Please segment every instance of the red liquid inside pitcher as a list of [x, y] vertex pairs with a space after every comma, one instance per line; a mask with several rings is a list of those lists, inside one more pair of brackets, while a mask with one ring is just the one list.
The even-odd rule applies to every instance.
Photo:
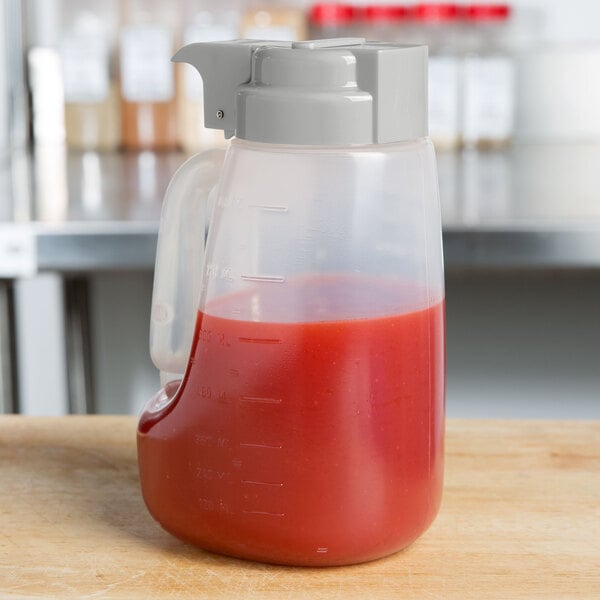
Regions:
[[[385, 556], [410, 544], [431, 524], [439, 508], [443, 475], [444, 373], [444, 301], [419, 309], [403, 309], [396, 299], [404, 297], [401, 285], [375, 280], [361, 288], [345, 277], [316, 277], [288, 285], [235, 294], [210, 304], [199, 314], [189, 364], [182, 384], [167, 407], [146, 411], [139, 422], [138, 443], [142, 489], [147, 506], [156, 520], [174, 535], [214, 552], [274, 563], [300, 565], [331, 565], [357, 563]], [[307, 314], [304, 322], [286, 322], [284, 316], [294, 302]], [[256, 311], [269, 315], [269, 323], [255, 320]], [[373, 317], [349, 318], [353, 314], [369, 314]]]

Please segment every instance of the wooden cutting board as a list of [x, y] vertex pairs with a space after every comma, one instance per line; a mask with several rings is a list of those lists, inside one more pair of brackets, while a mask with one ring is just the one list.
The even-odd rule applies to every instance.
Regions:
[[277, 567], [218, 556], [190, 547], [167, 534], [148, 516], [140, 494], [136, 464], [135, 421], [132, 417], [80, 417], [50, 418], [0, 417], [0, 598], [130, 598], [341, 599], [408, 598], [431, 599], [600, 598], [600, 423], [513, 421], [448, 421], [446, 487], [441, 513], [432, 528], [410, 548], [386, 559], [351, 567], [314, 569]]

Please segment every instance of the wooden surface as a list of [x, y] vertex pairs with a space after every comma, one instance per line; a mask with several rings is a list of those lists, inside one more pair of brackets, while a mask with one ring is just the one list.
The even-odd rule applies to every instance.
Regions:
[[50, 418], [0, 417], [0, 598], [194, 598], [279, 599], [468, 598], [600, 598], [600, 423], [500, 421], [448, 421], [446, 487], [441, 513], [431, 529], [410, 548], [387, 559], [352, 567], [320, 569], [282, 568], [213, 555], [185, 545], [160, 529], [146, 512], [139, 490], [136, 462], [135, 421], [132, 417], [82, 417]]

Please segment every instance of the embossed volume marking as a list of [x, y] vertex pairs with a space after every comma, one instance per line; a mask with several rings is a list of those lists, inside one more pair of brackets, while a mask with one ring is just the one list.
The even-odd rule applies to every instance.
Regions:
[[245, 402], [259, 403], [272, 404], [279, 404], [283, 401], [277, 398], [257, 397], [244, 396], [240, 399]]
[[247, 281], [259, 282], [276, 283], [285, 283], [285, 277], [281, 276], [276, 276], [244, 275], [240, 275], [241, 279]]
[[318, 547], [316, 550], [317, 553], [323, 553], [323, 554], [328, 552], [328, 548], [326, 547]]
[[265, 205], [249, 205], [250, 208], [253, 208], [266, 211], [279, 212], [286, 212], [289, 210], [287, 206]]
[[238, 341], [247, 343], [270, 344], [277, 344], [281, 343], [282, 339], [270, 338], [258, 338], [242, 337], [238, 337]]
[[284, 517], [286, 513], [274, 513], [265, 511], [249, 510], [244, 510], [243, 513], [246, 514], [262, 515], [267, 516], [280, 517]]
[[255, 443], [240, 443], [239, 446], [242, 447], [262, 448], [271, 449], [282, 449], [282, 445], [274, 445]]
[[259, 481], [245, 480], [241, 480], [241, 484], [246, 484], [257, 485], [275, 487], [282, 487], [285, 485], [281, 482], [267, 482]]

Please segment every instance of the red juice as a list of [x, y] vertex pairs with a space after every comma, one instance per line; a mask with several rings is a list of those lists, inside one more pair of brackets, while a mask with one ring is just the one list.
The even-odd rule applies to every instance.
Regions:
[[[214, 552], [274, 563], [298, 565], [332, 565], [356, 563], [382, 557], [409, 545], [431, 524], [440, 506], [443, 474], [444, 388], [444, 302], [422, 309], [367, 318], [326, 318], [340, 313], [334, 303], [319, 312], [319, 320], [300, 322], [257, 322], [242, 309], [239, 320], [218, 316], [232, 308], [224, 301], [199, 312], [188, 371], [169, 405], [143, 414], [138, 431], [139, 464], [144, 499], [152, 515], [169, 533]], [[328, 285], [335, 302], [345, 302], [334, 279]], [[280, 298], [270, 306], [274, 312], [285, 310]], [[311, 284], [306, 283], [306, 297], [311, 296]], [[389, 289], [378, 291], [389, 298]]]

